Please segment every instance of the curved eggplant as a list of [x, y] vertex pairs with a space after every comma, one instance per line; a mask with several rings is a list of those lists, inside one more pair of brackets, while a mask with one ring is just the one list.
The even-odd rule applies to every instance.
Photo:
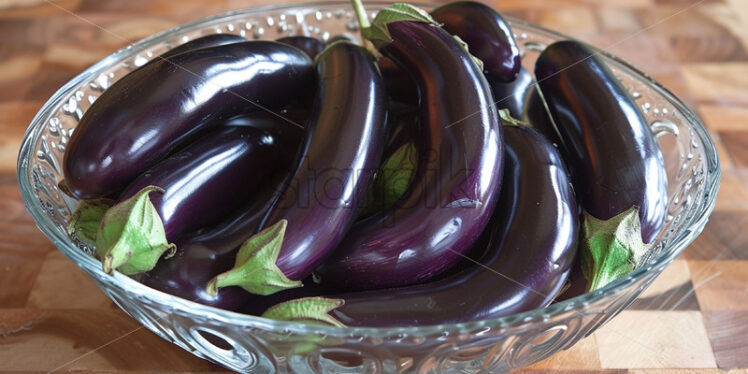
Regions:
[[423, 135], [418, 145], [419, 163], [409, 191], [392, 210], [357, 223], [348, 233], [331, 259], [318, 269], [323, 283], [353, 289], [367, 289], [407, 285], [427, 280], [441, 273], [459, 261], [476, 240], [486, 225], [495, 204], [501, 182], [503, 147], [502, 130], [487, 82], [478, 67], [452, 36], [433, 23], [406, 21], [396, 21], [385, 24], [391, 39], [377, 44], [382, 53], [397, 63], [414, 78], [420, 93], [420, 110]]
[[[368, 327], [430, 325], [484, 320], [543, 307], [550, 303], [562, 288], [572, 268], [576, 254], [579, 225], [575, 197], [563, 162], [556, 148], [540, 134], [528, 127], [506, 126], [505, 131], [506, 146], [504, 174], [499, 204], [486, 231], [490, 235], [488, 249], [480, 260], [475, 260], [471, 267], [457, 274], [438, 281], [407, 287], [325, 296], [340, 305], [328, 313], [339, 324]], [[285, 306], [294, 305], [292, 301], [269, 309], [264, 316], [294, 319], [299, 312], [288, 313]]]
[[305, 52], [310, 58], [314, 59], [327, 45], [319, 39], [313, 37], [301, 36], [288, 36], [275, 40], [278, 42], [293, 46], [298, 48]]
[[[363, 48], [347, 42], [336, 42], [325, 49], [317, 58], [317, 66], [319, 87], [315, 107], [314, 123], [309, 130], [306, 149], [293, 180], [264, 222], [264, 229], [256, 238], [261, 248], [273, 253], [273, 257], [260, 250], [247, 256], [233, 269], [216, 277], [208, 287], [213, 289], [237, 284], [252, 293], [267, 295], [286, 288], [299, 287], [302, 280], [331, 253], [355, 219], [374, 170], [380, 164], [387, 112], [387, 101], [380, 75], [372, 58]], [[263, 233], [280, 236], [265, 237]]]
[[206, 227], [219, 221], [247, 202], [259, 188], [273, 173], [273, 161], [279, 158], [280, 150], [273, 144], [274, 140], [268, 133], [254, 128], [232, 126], [212, 133], [157, 164], [144, 173], [126, 188], [121, 197], [120, 202], [107, 212], [102, 220], [100, 232], [97, 236], [97, 253], [102, 260], [106, 273], [116, 269], [128, 274], [135, 274], [152, 269], [161, 254], [154, 251], [154, 246], [166, 250], [174, 247], [155, 245], [144, 241], [152, 240], [160, 244], [166, 244], [176, 240], [186, 233]]
[[667, 178], [662, 154], [644, 116], [633, 99], [598, 55], [590, 47], [574, 41], [561, 41], [548, 46], [541, 54], [536, 62], [535, 71], [541, 93], [560, 135], [585, 215], [585, 248], [583, 260], [586, 275], [590, 281], [590, 289], [596, 289], [633, 270], [647, 250], [647, 244], [653, 241], [663, 225], [667, 202]]
[[117, 81], [98, 98], [81, 120], [66, 148], [63, 163], [63, 170], [68, 189], [76, 196], [83, 199], [115, 195], [146, 169], [161, 159], [178, 145], [193, 138], [202, 130], [243, 112], [262, 110], [274, 110], [308, 99], [313, 92], [314, 74], [310, 58], [297, 48], [274, 42], [252, 41], [199, 49], [148, 64]]
[[[263, 188], [238, 209], [236, 213], [228, 219], [185, 236], [176, 241], [177, 252], [173, 257], [163, 261], [159, 261], [154, 269], [142, 275], [140, 281], [149, 287], [202, 304], [229, 310], [237, 310], [250, 300], [250, 295], [238, 287], [229, 287], [219, 290], [216, 295], [206, 292], [205, 286], [215, 276], [232, 268], [236, 252], [241, 244], [257, 232], [260, 224], [268, 211], [281, 195], [292, 173], [292, 166], [297, 157], [293, 149], [298, 149], [306, 133], [275, 116], [263, 113], [232, 118], [225, 125], [229, 127], [249, 127], [269, 132], [273, 135], [278, 158], [265, 166], [273, 169], [270, 176], [263, 179]], [[298, 111], [293, 111], [290, 116], [300, 122], [304, 116]]]
[[224, 217], [250, 198], [272, 173], [272, 162], [279, 157], [280, 150], [274, 146], [274, 140], [269, 134], [251, 127], [229, 127], [208, 135], [176, 154], [160, 162], [133, 181], [122, 194], [120, 201], [130, 198], [149, 185], [160, 187], [164, 192], [151, 195], [150, 200], [158, 212], [164, 225], [167, 241], [174, 241], [185, 233], [199, 229], [214, 223]]
[[470, 53], [482, 61], [484, 65], [484, 71], [488, 77], [509, 82], [515, 79], [521, 67], [520, 52], [509, 25], [497, 11], [482, 3], [471, 1], [456, 1], [436, 8], [429, 14], [448, 32], [459, 37], [468, 45]]

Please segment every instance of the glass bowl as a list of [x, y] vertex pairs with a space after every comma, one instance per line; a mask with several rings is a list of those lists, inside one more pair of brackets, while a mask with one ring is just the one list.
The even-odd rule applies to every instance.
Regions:
[[[151, 36], [112, 54], [86, 70], [59, 89], [36, 115], [25, 134], [18, 162], [18, 179], [25, 204], [42, 232], [68, 257], [78, 265], [121, 308], [151, 331], [196, 355], [237, 371], [267, 372], [378, 373], [382, 372], [445, 373], [501, 372], [526, 366], [572, 346], [627, 307], [702, 230], [715, 204], [720, 175], [719, 161], [714, 145], [702, 123], [681, 101], [646, 74], [617, 57], [601, 52], [602, 56], [640, 105], [657, 137], [665, 158], [670, 192], [666, 224], [644, 265], [629, 275], [593, 292], [540, 309], [496, 319], [437, 326], [392, 328], [338, 328], [277, 321], [212, 308], [151, 289], [120, 273], [109, 275], [102, 272], [100, 263], [90, 255], [90, 249], [76, 244], [66, 235], [65, 224], [76, 204], [75, 200], [61, 193], [56, 185], [63, 179], [60, 166], [66, 144], [76, 125], [94, 99], [125, 74], [172, 47], [203, 34], [216, 33], [235, 33], [250, 39], [273, 39], [287, 35], [309, 35], [326, 39], [345, 32], [357, 38], [357, 24], [348, 2], [338, 1], [271, 6], [235, 11], [203, 19]], [[508, 16], [524, 55], [523, 64], [530, 72], [539, 51], [548, 43], [568, 37]], [[388, 4], [371, 2], [368, 6], [372, 14]]]

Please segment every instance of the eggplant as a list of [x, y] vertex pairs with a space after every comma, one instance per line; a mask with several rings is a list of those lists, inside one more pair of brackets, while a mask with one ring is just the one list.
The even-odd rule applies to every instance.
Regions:
[[[240, 116], [227, 121], [226, 127], [248, 127], [269, 132], [273, 136], [278, 158], [265, 166], [272, 169], [271, 176], [263, 181], [263, 187], [246, 202], [231, 216], [221, 222], [184, 236], [175, 242], [178, 251], [173, 257], [157, 263], [155, 268], [141, 276], [140, 282], [152, 288], [202, 304], [235, 311], [247, 303], [252, 297], [239, 287], [226, 287], [213, 294], [206, 292], [205, 286], [215, 276], [230, 269], [233, 265], [236, 253], [241, 244], [257, 232], [260, 224], [268, 211], [280, 196], [292, 173], [293, 162], [297, 159], [296, 151], [302, 143], [305, 133], [298, 128], [275, 116], [263, 113], [249, 115]], [[304, 111], [293, 110], [289, 116], [302, 123]]]
[[120, 200], [128, 199], [146, 187], [152, 185], [160, 187], [164, 192], [151, 195], [150, 198], [164, 224], [167, 240], [173, 241], [185, 233], [196, 230], [216, 222], [252, 196], [253, 192], [257, 191], [268, 176], [272, 175], [272, 161], [276, 159], [280, 152], [274, 145], [274, 139], [268, 134], [250, 127], [228, 127], [207, 136], [180, 152], [160, 162], [140, 176], [124, 190]]
[[374, 41], [381, 53], [393, 60], [413, 77], [420, 94], [420, 111], [422, 131], [418, 144], [419, 164], [408, 192], [392, 209], [357, 223], [348, 233], [331, 258], [318, 269], [323, 284], [335, 285], [349, 289], [366, 289], [401, 286], [424, 281], [440, 274], [459, 261], [476, 240], [487, 223], [496, 201], [501, 183], [503, 140], [499, 119], [488, 84], [480, 69], [452, 36], [433, 23], [413, 21], [398, 21], [377, 25], [378, 16], [372, 27], [386, 28], [388, 38]]
[[326, 44], [317, 38], [304, 36], [288, 36], [275, 40], [278, 42], [290, 45], [298, 48], [305, 52], [310, 58], [314, 59], [326, 46]]
[[[145, 253], [152, 253], [152, 246], [143, 243], [142, 237], [128, 238], [129, 232], [136, 229], [143, 230], [145, 238], [162, 231], [166, 243], [174, 242], [185, 234], [216, 223], [250, 200], [254, 194], [274, 173], [274, 161], [280, 157], [280, 149], [274, 145], [274, 139], [268, 133], [254, 128], [231, 126], [210, 134], [155, 165], [140, 176], [123, 191], [120, 203], [105, 214], [101, 224], [102, 242], [97, 236], [97, 253], [102, 260], [106, 273], [118, 268], [129, 275], [150, 270], [159, 256], [143, 262], [137, 259]], [[129, 202], [143, 200], [144, 204], [140, 205], [146, 212], [129, 208]], [[146, 216], [151, 211], [156, 213], [146, 220], [159, 223], [139, 223], [139, 217]]]
[[[528, 127], [506, 126], [504, 133], [506, 142], [503, 181], [498, 205], [486, 230], [490, 238], [484, 256], [462, 272], [438, 281], [407, 287], [324, 296], [325, 300], [334, 300], [329, 304], [340, 305], [329, 312], [329, 316], [341, 325], [376, 327], [427, 325], [485, 320], [547, 306], [561, 290], [572, 268], [577, 250], [579, 222], [575, 197], [564, 163], [556, 148], [538, 132]], [[299, 303], [298, 299], [272, 307], [263, 315], [269, 317], [294, 320], [304, 313], [288, 307]], [[304, 300], [320, 300], [320, 298], [301, 299], [301, 306]]]
[[[387, 100], [380, 75], [371, 55], [363, 48], [347, 42], [337, 42], [330, 45], [317, 57], [318, 91], [314, 106], [313, 124], [308, 130], [304, 154], [293, 179], [276, 206], [272, 208], [263, 223], [263, 231], [256, 236], [258, 250], [246, 255], [240, 250], [235, 268], [214, 278], [207, 287], [212, 292], [221, 287], [237, 285], [252, 293], [264, 295], [271, 294], [283, 289], [301, 286], [300, 280], [308, 276], [314, 268], [322, 262], [338, 244], [355, 219], [372, 176], [381, 159], [387, 114]], [[251, 248], [255, 243], [248, 243], [246, 247]]]
[[238, 114], [257, 110], [274, 111], [308, 100], [314, 93], [314, 73], [311, 59], [297, 48], [276, 42], [252, 41], [199, 49], [148, 64], [117, 81], [98, 98], [82, 118], [67, 146], [63, 161], [63, 170], [68, 189], [78, 198], [85, 199], [116, 195], [146, 169], [162, 159], [179, 145], [189, 141], [203, 130], [221, 123]]
[[585, 274], [590, 281], [589, 290], [594, 290], [630, 272], [637, 266], [662, 227], [666, 213], [667, 197], [667, 178], [662, 154], [643, 114], [636, 103], [599, 55], [592, 48], [575, 41], [560, 41], [548, 46], [540, 55], [535, 66], [535, 74], [549, 113], [558, 131], [584, 212], [585, 248], [582, 259]]
[[510, 82], [514, 80], [521, 68], [521, 61], [519, 48], [508, 24], [498, 12], [489, 6], [478, 2], [470, 1], [458, 1], [446, 4], [433, 10], [430, 14], [449, 33], [457, 36], [465, 42], [468, 46], [470, 53], [483, 62], [484, 71], [489, 78]]

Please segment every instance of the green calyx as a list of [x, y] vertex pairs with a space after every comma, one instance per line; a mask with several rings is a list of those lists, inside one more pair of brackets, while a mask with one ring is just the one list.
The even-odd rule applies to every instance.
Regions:
[[112, 206], [103, 216], [96, 237], [96, 253], [101, 260], [104, 272], [111, 274], [115, 269], [127, 275], [136, 274], [151, 270], [164, 253], [169, 257], [176, 251], [176, 246], [167, 242], [162, 220], [149, 198], [149, 194], [153, 192], [163, 193], [163, 189], [155, 186], [147, 186], [130, 198]]
[[287, 223], [286, 219], [280, 221], [256, 234], [243, 243], [237, 254], [235, 264], [233, 268], [216, 276], [208, 284], [205, 291], [215, 296], [220, 288], [230, 286], [238, 286], [253, 294], [266, 296], [285, 289], [303, 287], [303, 282], [289, 279], [276, 264], [282, 245]]
[[100, 224], [106, 211], [112, 207], [116, 202], [108, 199], [93, 199], [91, 200], [81, 200], [78, 204], [69, 221], [66, 228], [68, 235], [75, 240], [77, 240], [89, 247], [94, 248], [96, 245], [96, 239]]
[[417, 150], [414, 143], [410, 142], [403, 145], [390, 155], [385, 161], [380, 169], [368, 191], [362, 208], [359, 214], [362, 217], [387, 209], [396, 203], [403, 195], [407, 190], [411, 183], [415, 174], [417, 163]]
[[330, 312], [345, 304], [343, 299], [333, 299], [321, 297], [310, 297], [292, 300], [275, 305], [266, 310], [261, 317], [277, 320], [298, 322], [310, 324], [323, 325], [327, 325], [339, 327], [345, 327], [345, 325], [333, 317]]
[[583, 219], [583, 229], [584, 239], [582, 247], [582, 269], [588, 281], [587, 292], [596, 290], [632, 272], [640, 263], [650, 246], [644, 243], [641, 238], [641, 226], [637, 207], [632, 207], [624, 212], [607, 220], [599, 220], [585, 211]]

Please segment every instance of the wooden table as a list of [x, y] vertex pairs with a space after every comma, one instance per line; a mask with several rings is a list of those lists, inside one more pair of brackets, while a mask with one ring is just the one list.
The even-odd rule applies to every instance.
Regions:
[[[723, 179], [716, 210], [703, 234], [658, 279], [633, 306], [591, 336], [571, 348], [529, 368], [527, 372], [574, 373], [578, 372], [641, 373], [718, 372], [717, 368], [745, 372], [748, 364], [748, 133], [748, 0], [496, 0], [494, 6], [504, 12], [583, 39], [636, 63], [687, 102], [703, 118], [718, 146], [723, 168]], [[133, 41], [196, 18], [260, 3], [242, 0], [165, 0], [143, 1], [58, 0], [52, 3], [42, 0], [0, 0], [0, 372], [32, 371], [201, 372], [224, 371], [151, 334], [111, 303], [76, 266], [57, 251], [35, 226], [20, 197], [15, 176], [16, 157], [24, 131], [37, 110], [63, 84], [90, 65], [126, 44], [122, 38]]]

